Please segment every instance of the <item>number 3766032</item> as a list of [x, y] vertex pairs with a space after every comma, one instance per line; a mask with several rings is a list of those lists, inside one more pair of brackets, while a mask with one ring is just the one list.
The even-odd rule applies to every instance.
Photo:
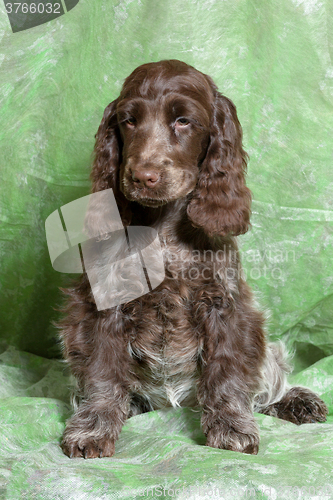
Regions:
[[5, 7], [8, 14], [15, 13], [19, 13], [19, 12], [32, 14], [36, 13], [37, 14], [41, 14], [45, 13], [49, 14], [53, 13], [54, 14], [61, 14], [60, 8], [62, 4], [58, 3], [51, 4], [53, 3], [30, 3], [32, 4], [24, 3], [20, 3], [14, 2], [16, 3], [5, 3]]

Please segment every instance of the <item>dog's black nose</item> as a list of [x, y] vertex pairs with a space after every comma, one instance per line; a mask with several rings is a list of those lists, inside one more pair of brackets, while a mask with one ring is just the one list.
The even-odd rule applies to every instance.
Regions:
[[155, 171], [151, 170], [142, 170], [136, 169], [138, 170], [132, 170], [132, 180], [136, 183], [138, 183], [146, 187], [155, 187], [156, 184], [158, 184], [160, 177], [159, 173]]

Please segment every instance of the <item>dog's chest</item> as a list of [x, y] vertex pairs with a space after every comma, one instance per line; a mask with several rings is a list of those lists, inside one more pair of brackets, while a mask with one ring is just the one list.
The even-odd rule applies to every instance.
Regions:
[[201, 341], [191, 320], [191, 313], [188, 299], [184, 289], [178, 281], [166, 279], [157, 291], [152, 291], [147, 299], [141, 301], [134, 323], [135, 327], [129, 343], [129, 350], [134, 362], [134, 367], [138, 382], [136, 392], [147, 398], [153, 408], [159, 408], [165, 406], [194, 406], [196, 399], [196, 381], [199, 375], [198, 361]]

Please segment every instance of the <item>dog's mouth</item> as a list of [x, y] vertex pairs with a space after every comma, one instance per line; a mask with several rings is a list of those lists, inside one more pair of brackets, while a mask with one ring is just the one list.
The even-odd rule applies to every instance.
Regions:
[[155, 208], [159, 207], [166, 204], [170, 201], [167, 197], [161, 197], [155, 196], [157, 197], [146, 196], [146, 194], [145, 193], [141, 193], [135, 190], [133, 191], [124, 190], [124, 193], [127, 199], [131, 201], [134, 201], [144, 206]]
[[159, 207], [168, 203], [169, 200], [162, 200], [150, 198], [140, 198], [136, 199], [137, 202], [144, 206], [155, 208]]
[[[130, 175], [126, 172], [122, 179], [121, 186], [121, 190], [125, 196], [130, 201], [134, 201], [145, 207], [157, 208], [184, 197], [188, 195], [194, 189], [197, 179], [193, 179], [193, 176], [185, 176], [186, 172], [182, 171], [180, 176], [179, 174], [176, 182], [165, 175], [160, 181], [158, 186], [151, 187], [149, 186], [141, 186], [134, 182]], [[179, 185], [181, 185], [182, 189], [179, 189]]]
[[170, 190], [165, 188], [167, 186], [160, 186], [159, 189], [152, 188], [146, 187], [141, 187], [135, 186], [131, 180], [125, 178], [121, 187], [121, 189], [126, 198], [131, 201], [134, 201], [144, 206], [151, 207], [159, 207], [166, 204], [170, 201], [171, 196]]

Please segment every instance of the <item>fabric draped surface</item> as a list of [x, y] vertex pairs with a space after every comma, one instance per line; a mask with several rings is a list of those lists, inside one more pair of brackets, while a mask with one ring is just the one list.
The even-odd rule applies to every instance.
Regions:
[[260, 499], [333, 498], [333, 416], [326, 423], [299, 426], [264, 415], [256, 415], [262, 437], [258, 456], [207, 448], [200, 426], [200, 413], [186, 408], [160, 410], [130, 418], [124, 427], [113, 458], [89, 460], [67, 458], [58, 446], [66, 420], [71, 413], [69, 401], [71, 378], [59, 356], [61, 352], [54, 325], [62, 299], [58, 287], [68, 284], [68, 276], [53, 270], [46, 245], [44, 223], [49, 214], [65, 204], [89, 193], [89, 171], [95, 135], [106, 105], [117, 97], [124, 78], [139, 64], [162, 59], [181, 59], [212, 77], [221, 91], [235, 103], [244, 134], [244, 147], [250, 156], [247, 181], [253, 193], [252, 230], [239, 238], [244, 271], [260, 307], [266, 311], [268, 334], [272, 340], [282, 339], [294, 355], [295, 370], [289, 382], [309, 387], [320, 394], [332, 411], [333, 383], [333, 64], [333, 3], [329, 0], [288, 0], [259, 2], [251, 0], [168, 0], [162, 3], [151, 0], [82, 0], [64, 15], [31, 29], [13, 33], [3, 2], [0, 6], [0, 322], [1, 347], [0, 352], [0, 497], [8, 499], [93, 499], [158, 497], [165, 498], [256, 498]]

